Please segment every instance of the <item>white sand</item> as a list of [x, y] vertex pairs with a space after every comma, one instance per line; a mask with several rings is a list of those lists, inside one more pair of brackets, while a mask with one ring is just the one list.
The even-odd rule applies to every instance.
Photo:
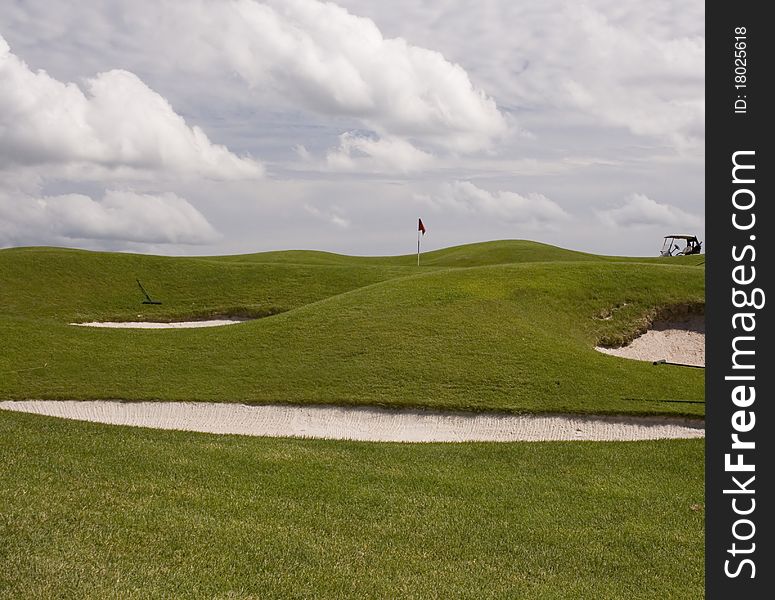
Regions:
[[298, 406], [276, 405], [254, 406], [238, 404], [174, 402], [51, 401], [0, 401], [0, 409], [110, 424], [223, 434], [280, 437], [324, 438], [328, 439], [397, 442], [528, 441], [586, 440], [591, 441], [627, 441], [672, 438], [704, 438], [704, 422], [682, 418], [545, 415], [518, 415], [474, 414], [411, 410], [398, 410], [321, 406]]
[[77, 323], [69, 323], [72, 325], [88, 327], [121, 328], [155, 329], [184, 328], [196, 328], [222, 326], [243, 323], [247, 319], [217, 319], [215, 320], [206, 320], [182, 322], [99, 322]]
[[615, 356], [645, 361], [656, 361], [660, 360], [698, 366], [705, 366], [705, 339], [704, 316], [693, 315], [682, 321], [667, 322], [655, 322], [651, 329], [625, 346], [618, 348], [595, 347], [598, 351]]

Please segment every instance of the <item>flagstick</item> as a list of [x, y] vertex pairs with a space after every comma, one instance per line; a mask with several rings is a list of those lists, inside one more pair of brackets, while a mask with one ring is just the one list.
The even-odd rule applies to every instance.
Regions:
[[420, 232], [418, 227], [417, 238], [417, 265], [419, 268], [420, 264]]

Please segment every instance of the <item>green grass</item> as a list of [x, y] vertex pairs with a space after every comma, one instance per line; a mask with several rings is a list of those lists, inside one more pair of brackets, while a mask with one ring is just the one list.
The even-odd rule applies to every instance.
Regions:
[[[604, 356], [593, 349], [599, 340], [620, 341], [632, 336], [658, 307], [703, 304], [704, 295], [703, 257], [632, 259], [594, 256], [521, 240], [464, 246], [428, 253], [421, 268], [412, 265], [413, 257], [349, 257], [317, 252], [287, 252], [225, 257], [173, 258], [41, 248], [0, 250], [0, 300], [5, 308], [0, 324], [5, 350], [0, 357], [0, 398], [175, 400], [306, 403], [426, 407], [447, 409], [548, 412], [704, 415], [703, 372]], [[228, 314], [273, 316], [226, 328], [171, 331], [101, 330], [71, 327], [68, 322], [113, 319], [170, 320]], [[162, 306], [145, 306], [134, 279], [138, 277]]]
[[[0, 598], [590, 598], [701, 598], [703, 594], [703, 440], [624, 443], [386, 444], [247, 438], [110, 427], [0, 411]], [[414, 256], [358, 257], [303, 251], [220, 257], [176, 258], [44, 248], [0, 250], [0, 398], [101, 398], [345, 404], [536, 412], [704, 414], [703, 373], [600, 355], [592, 348], [599, 340], [626, 341], [660, 308], [704, 303], [704, 257], [638, 259], [589, 255], [526, 241], [475, 244], [426, 253], [419, 269]], [[241, 325], [197, 330], [97, 330], [69, 326], [72, 320], [172, 320], [222, 315], [265, 317]], [[163, 305], [142, 306], [137, 277]]]
[[401, 445], [250, 438], [144, 430], [65, 421], [0, 411], [0, 598], [361, 598], [688, 599], [703, 598], [703, 442], [699, 440], [623, 443], [550, 443]]

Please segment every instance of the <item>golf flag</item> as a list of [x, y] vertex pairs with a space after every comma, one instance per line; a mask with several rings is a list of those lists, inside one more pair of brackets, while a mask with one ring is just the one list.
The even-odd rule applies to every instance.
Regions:
[[418, 222], [417, 245], [417, 265], [420, 266], [420, 231], [424, 236], [426, 229], [421, 219], [422, 218], [418, 218]]

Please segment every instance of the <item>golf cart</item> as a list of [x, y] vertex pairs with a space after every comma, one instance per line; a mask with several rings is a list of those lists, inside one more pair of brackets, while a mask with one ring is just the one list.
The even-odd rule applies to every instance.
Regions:
[[[696, 236], [677, 234], [665, 236], [662, 248], [660, 252], [660, 256], [666, 256], [689, 255], [700, 254], [702, 245], [698, 240]], [[679, 248], [678, 241], [685, 241], [685, 247]]]

